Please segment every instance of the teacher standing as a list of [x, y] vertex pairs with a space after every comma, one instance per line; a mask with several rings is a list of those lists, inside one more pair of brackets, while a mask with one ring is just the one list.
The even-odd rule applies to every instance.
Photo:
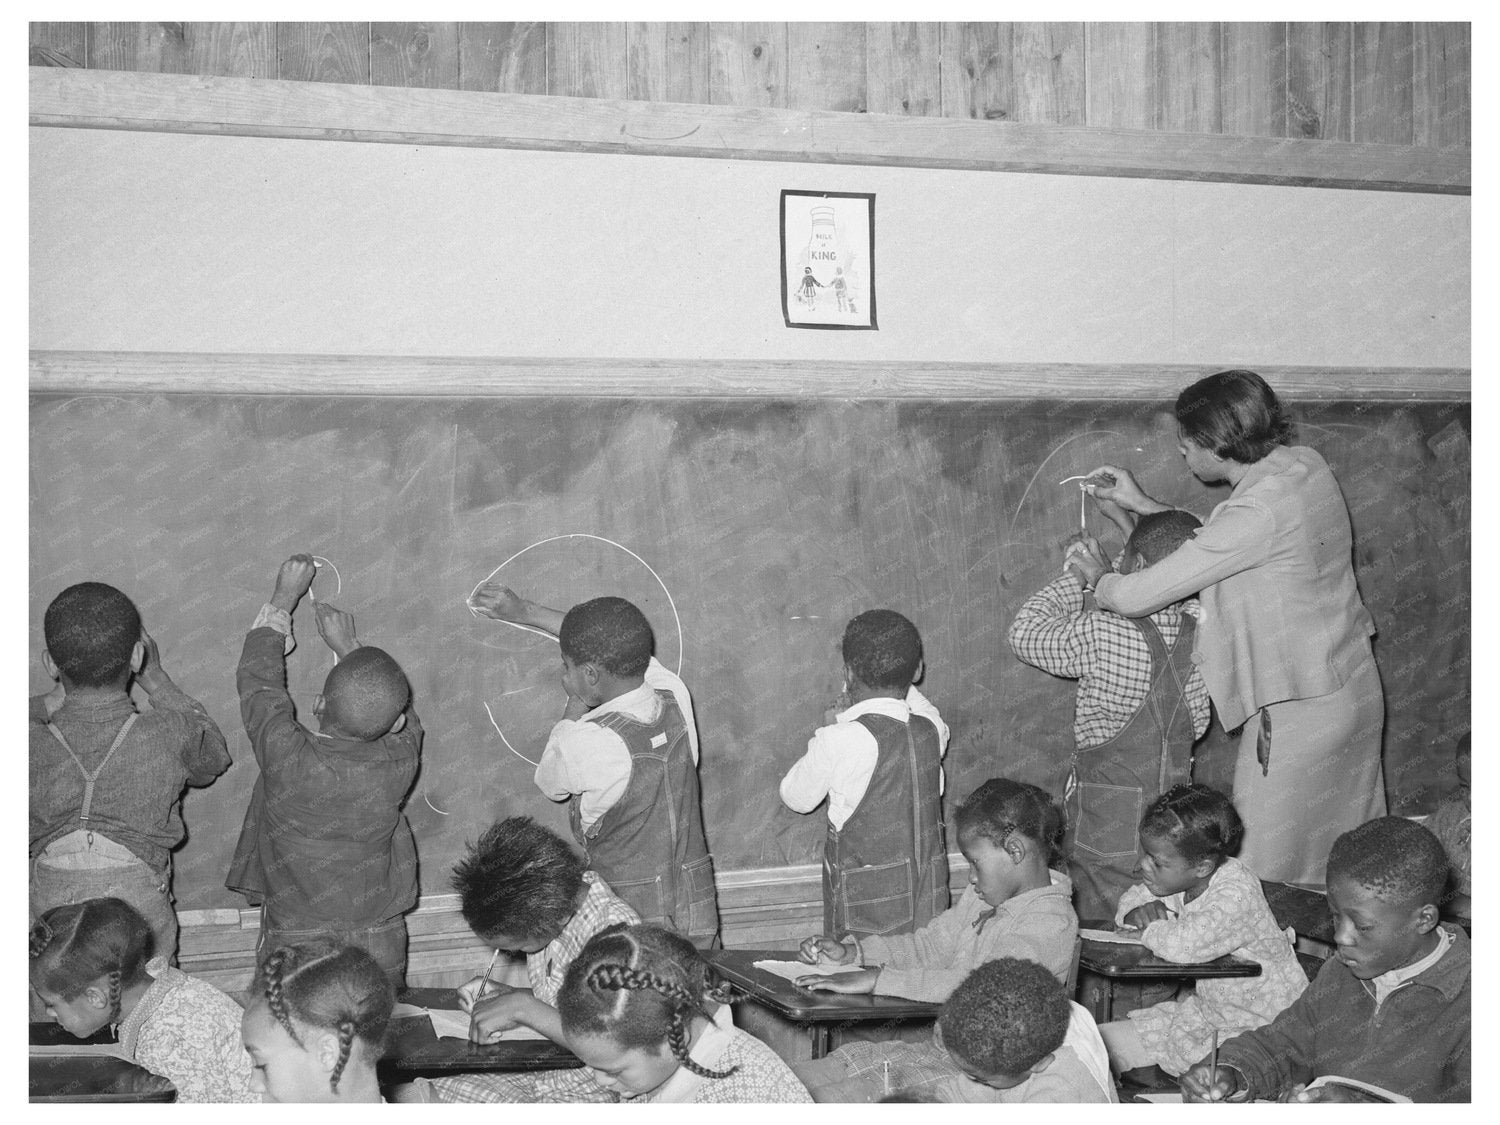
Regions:
[[[1097, 605], [1130, 617], [1143, 616], [1199, 592], [1203, 612], [1193, 659], [1198, 664], [1224, 727], [1239, 738], [1233, 800], [1247, 828], [1240, 858], [1261, 878], [1322, 883], [1326, 858], [1335, 836], [1386, 811], [1380, 758], [1385, 704], [1370, 641], [1375, 626], [1359, 595], [1352, 567], [1352, 533], [1347, 507], [1325, 459], [1312, 448], [1285, 445], [1292, 426], [1274, 392], [1257, 373], [1234, 369], [1207, 377], [1182, 391], [1175, 404], [1180, 448], [1189, 470], [1203, 483], [1229, 483], [1233, 489], [1195, 536], [1163, 560], [1133, 574], [1107, 573], [1094, 556], [1078, 560], [1086, 582], [1094, 582]], [[1115, 484], [1087, 486], [1092, 495], [1138, 516], [1171, 508], [1146, 495], [1128, 471], [1106, 465], [1092, 474], [1112, 473]]]

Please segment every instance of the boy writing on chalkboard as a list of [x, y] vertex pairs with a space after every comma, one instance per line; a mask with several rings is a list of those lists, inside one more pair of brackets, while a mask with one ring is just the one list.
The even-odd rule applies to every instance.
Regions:
[[[1134, 884], [1138, 858], [1138, 826], [1147, 806], [1175, 783], [1190, 781], [1193, 743], [1207, 730], [1211, 708], [1206, 686], [1192, 658], [1197, 601], [1189, 598], [1141, 619], [1131, 619], [1093, 606], [1092, 583], [1085, 584], [1074, 564], [1071, 560], [1061, 575], [1025, 601], [1009, 628], [1009, 643], [1018, 658], [1049, 673], [1078, 680], [1074, 728], [1075, 746], [1066, 799], [1067, 829], [1065, 844], [1080, 919], [1111, 919], [1120, 895]], [[1143, 517], [1132, 527], [1125, 512], [1108, 512], [1129, 536], [1119, 562], [1123, 573], [1146, 568], [1170, 554], [1202, 524], [1193, 514], [1175, 509]]]
[[829, 823], [823, 868], [824, 933], [833, 937], [912, 933], [946, 910], [949, 902], [947, 861], [940, 819], [943, 782], [941, 762], [950, 734], [937, 711], [914, 686], [922, 667], [921, 641], [915, 626], [899, 612], [881, 609], [864, 612], [848, 622], [842, 642], [847, 705], [811, 737], [805, 755], [790, 769], [780, 784], [781, 800], [797, 813], [811, 812], [827, 797]]
[[316, 628], [337, 658], [312, 709], [320, 724], [316, 732], [300, 724], [286, 685], [285, 656], [292, 646], [292, 611], [312, 584], [316, 569], [311, 555], [295, 555], [281, 565], [270, 602], [263, 606], [245, 640], [236, 679], [242, 716], [260, 771], [225, 884], [262, 907], [257, 959], [262, 963], [278, 946], [298, 944], [316, 933], [328, 933], [367, 950], [398, 988], [404, 986], [407, 938], [404, 914], [416, 904], [417, 860], [412, 832], [400, 809], [417, 773], [423, 731], [410, 704], [410, 687], [401, 669], [387, 653], [356, 640], [353, 617], [324, 602], [316, 603]]
[[525, 625], [559, 638], [562, 656], [562, 684], [568, 697], [564, 714], [552, 730], [534, 776], [538, 788], [551, 800], [568, 800], [573, 835], [585, 850], [588, 865], [646, 921], [674, 929], [706, 949], [717, 943], [718, 916], [712, 864], [703, 828], [697, 771], [698, 741], [691, 701], [683, 681], [654, 659], [651, 625], [635, 605], [619, 597], [594, 598], [563, 613], [520, 597], [504, 585], [486, 582], [469, 599], [474, 611], [490, 618]]
[[[58, 683], [52, 692], [30, 701], [29, 732], [31, 911], [34, 918], [55, 907], [101, 897], [119, 898], [137, 909], [153, 930], [155, 956], [175, 959], [178, 925], [171, 898], [172, 851], [185, 837], [179, 802], [185, 785], [207, 786], [231, 764], [224, 737], [202, 706], [178, 687], [163, 668], [156, 643], [144, 631], [132, 599], [107, 583], [85, 582], [67, 588], [46, 608], [42, 664]], [[151, 708], [139, 712], [128, 692], [132, 678], [148, 697]]]

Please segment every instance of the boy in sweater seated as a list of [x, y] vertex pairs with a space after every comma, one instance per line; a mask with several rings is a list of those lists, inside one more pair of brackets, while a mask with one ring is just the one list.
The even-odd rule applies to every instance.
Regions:
[[1357, 1088], [1335, 1082], [1306, 1089], [1311, 1080], [1346, 1078], [1378, 1087], [1418, 1102], [1470, 1101], [1470, 945], [1463, 930], [1439, 923], [1439, 903], [1449, 869], [1441, 843], [1425, 828], [1398, 816], [1374, 819], [1338, 837], [1329, 854], [1326, 880], [1337, 950], [1304, 993], [1269, 1024], [1230, 1039], [1220, 1047], [1216, 1072], [1209, 1058], [1198, 1062], [1180, 1078], [1184, 1100], [1217, 1102], [1274, 1099], [1305, 1102], [1374, 1100]]
[[938, 1100], [958, 1102], [1029, 1103], [1117, 1103], [1105, 1046], [1088, 1010], [1069, 1000], [1053, 974], [1036, 962], [1006, 957], [985, 963], [972, 972], [944, 1004], [937, 1024], [951, 1064], [961, 1073], [942, 1079], [931, 1088]]

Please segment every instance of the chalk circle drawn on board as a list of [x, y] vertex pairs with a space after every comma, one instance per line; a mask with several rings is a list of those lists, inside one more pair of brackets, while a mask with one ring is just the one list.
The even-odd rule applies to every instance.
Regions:
[[1046, 466], [1061, 450], [1074, 441], [1093, 434], [1118, 436], [1125, 437], [1120, 431], [1090, 429], [1071, 436], [1054, 448], [1038, 467], [1030, 479], [1014, 512], [1007, 531], [1007, 540], [1013, 532], [1020, 513], [1032, 488]]
[[[624, 545], [605, 537], [589, 533], [566, 533], [540, 540], [512, 554], [474, 587], [464, 604], [472, 616], [479, 616], [472, 604], [472, 599], [479, 589], [513, 561], [532, 550], [550, 543], [572, 539], [590, 539], [610, 545], [624, 552], [645, 567], [662, 589], [673, 613], [678, 643], [678, 657], [676, 674], [680, 676], [683, 662], [683, 637], [680, 616], [670, 591], [658, 573], [640, 556]], [[524, 756], [511, 745], [496, 721], [488, 703], [484, 702], [485, 709], [491, 723], [504, 744], [511, 753], [532, 765], [540, 764]], [[550, 634], [525, 624], [514, 622], [502, 622], [516, 628], [553, 639]]]

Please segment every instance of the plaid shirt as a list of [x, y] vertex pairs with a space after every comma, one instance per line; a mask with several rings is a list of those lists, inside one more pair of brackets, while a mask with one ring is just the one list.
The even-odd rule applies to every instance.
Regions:
[[[1131, 620], [1110, 611], [1085, 608], [1083, 587], [1071, 569], [1027, 599], [1017, 614], [1008, 633], [1010, 645], [1019, 659], [1054, 675], [1078, 679], [1074, 727], [1075, 744], [1079, 750], [1095, 747], [1120, 733], [1149, 694], [1152, 664], [1149, 646]], [[1210, 719], [1210, 701], [1206, 685], [1195, 663], [1184, 692], [1190, 709], [1195, 739], [1204, 735]], [[1177, 641], [1183, 612], [1200, 615], [1197, 599], [1189, 599], [1149, 615], [1169, 650]]]
[[[466, 1074], [431, 1080], [430, 1090], [434, 1100], [449, 1102], [618, 1102], [618, 1096], [599, 1085], [588, 1068], [508, 1074]], [[605, 881], [592, 871], [584, 871], [588, 893], [560, 934], [539, 952], [527, 955], [527, 972], [534, 997], [554, 1007], [566, 970], [592, 936], [614, 923], [639, 923], [639, 915], [613, 892]]]

